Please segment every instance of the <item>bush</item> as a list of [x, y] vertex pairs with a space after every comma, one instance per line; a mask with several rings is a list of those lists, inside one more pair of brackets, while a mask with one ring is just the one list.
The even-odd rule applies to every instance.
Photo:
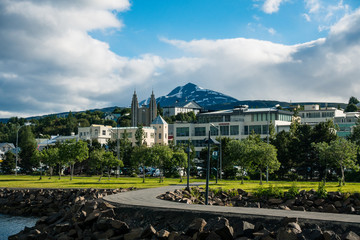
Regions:
[[322, 182], [319, 182], [318, 188], [316, 192], [317, 196], [320, 198], [326, 198], [327, 196], [327, 191], [325, 187], [325, 181], [320, 181]]
[[268, 188], [265, 188], [261, 186], [257, 188], [254, 194], [258, 197], [261, 198], [268, 198], [273, 197], [278, 198], [282, 198], [284, 194], [277, 186], [274, 187], [271, 183]]
[[289, 189], [286, 193], [286, 196], [290, 198], [295, 198], [298, 194], [300, 189], [299, 188], [297, 185], [298, 184], [294, 181]]

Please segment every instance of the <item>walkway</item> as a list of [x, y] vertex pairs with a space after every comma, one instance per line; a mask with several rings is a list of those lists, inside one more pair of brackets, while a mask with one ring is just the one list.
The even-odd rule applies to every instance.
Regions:
[[200, 212], [237, 215], [247, 215], [253, 217], [260, 217], [281, 218], [285, 217], [302, 219], [313, 220], [328, 221], [342, 223], [360, 224], [360, 215], [341, 214], [310, 212], [294, 211], [275, 209], [254, 208], [238, 207], [210, 206], [194, 204], [188, 204], [169, 201], [157, 199], [156, 197], [168, 191], [172, 191], [186, 187], [186, 185], [175, 185], [171, 186], [167, 186], [158, 188], [147, 189], [125, 192], [107, 196], [104, 199], [111, 202], [122, 205], [155, 208], [164, 210], [168, 209], [177, 210], [186, 210], [194, 212]]

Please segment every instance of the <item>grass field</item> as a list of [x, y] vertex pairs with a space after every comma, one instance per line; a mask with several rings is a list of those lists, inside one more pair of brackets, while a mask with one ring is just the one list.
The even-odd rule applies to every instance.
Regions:
[[[135, 187], [140, 189], [143, 188], [151, 188], [172, 185], [181, 184], [179, 178], [165, 178], [164, 183], [159, 183], [158, 178], [146, 178], [146, 182], [142, 184], [142, 178], [128, 177], [121, 177], [117, 178], [113, 177], [109, 180], [106, 176], [99, 182], [99, 176], [89, 177], [74, 177], [71, 182], [69, 176], [62, 177], [60, 181], [57, 176], [53, 176], [50, 180], [46, 175], [39, 181], [39, 176], [26, 176], [20, 175], [16, 176], [10, 175], [0, 175], [0, 187], [17, 188], [107, 188], [111, 189], [118, 188], [124, 188]], [[214, 180], [210, 180], [210, 188], [234, 189], [240, 188], [246, 191], [253, 192], [259, 188], [259, 181], [245, 181], [245, 184], [241, 185], [240, 181], [228, 180], [221, 180], [216, 185]], [[293, 183], [284, 181], [270, 181], [269, 184], [264, 182], [263, 187], [265, 188], [271, 185], [278, 188], [283, 191], [287, 191]], [[319, 182], [297, 182], [296, 184], [300, 190], [308, 190], [313, 189], [317, 190]], [[343, 192], [360, 192], [360, 183], [348, 183], [340, 189]], [[326, 187], [327, 191], [339, 191], [338, 182], [327, 182]], [[205, 179], [190, 179], [190, 182], [205, 182]], [[186, 184], [186, 179], [185, 177], [182, 184]]]

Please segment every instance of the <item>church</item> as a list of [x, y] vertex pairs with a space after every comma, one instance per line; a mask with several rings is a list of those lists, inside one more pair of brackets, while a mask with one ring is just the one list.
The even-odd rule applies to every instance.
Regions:
[[156, 119], [157, 115], [157, 106], [155, 97], [153, 91], [150, 98], [150, 100], [149, 107], [148, 107], [144, 105], [140, 107], [139, 106], [136, 91], [134, 91], [134, 92], [131, 104], [131, 125], [132, 127], [136, 127], [140, 125], [145, 126], [150, 126], [151, 123]]

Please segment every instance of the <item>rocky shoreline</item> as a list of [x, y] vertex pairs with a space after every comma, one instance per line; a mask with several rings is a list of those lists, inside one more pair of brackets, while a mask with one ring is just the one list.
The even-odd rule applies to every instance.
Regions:
[[[219, 190], [214, 193], [213, 191], [209, 191], [209, 205], [215, 205], [233, 207], [245, 207], [262, 208], [277, 209], [301, 211], [336, 213], [355, 214], [360, 214], [360, 193], [346, 194], [339, 192], [329, 192], [326, 197], [319, 197], [315, 190], [306, 191], [304, 190], [300, 191], [296, 196], [292, 197], [277, 198], [271, 197], [259, 197], [252, 193], [239, 189], [234, 189], [230, 191]], [[168, 192], [159, 196], [158, 199], [180, 202], [188, 204], [205, 204], [205, 189], [198, 187], [193, 187], [191, 193], [184, 189], [175, 190], [174, 192]]]
[[278, 221], [261, 219], [249, 221], [244, 219], [240, 216], [234, 217], [215, 216], [207, 214], [195, 214], [125, 206], [115, 206], [103, 200], [104, 196], [133, 189], [100, 189], [44, 189], [28, 190], [0, 189], [0, 212], [23, 215], [42, 216], [34, 227], [25, 229], [19, 233], [8, 238], [11, 239], [58, 239], [62, 240], [83, 239], [110, 239], [114, 240], [121, 239], [127, 240], [138, 239], [169, 239], [174, 240], [197, 239], [201, 240], [224, 239], [237, 239], [241, 240], [254, 239], [262, 240], [283, 239], [341, 239], [358, 240], [360, 226], [325, 226], [296, 219], [285, 218]]

